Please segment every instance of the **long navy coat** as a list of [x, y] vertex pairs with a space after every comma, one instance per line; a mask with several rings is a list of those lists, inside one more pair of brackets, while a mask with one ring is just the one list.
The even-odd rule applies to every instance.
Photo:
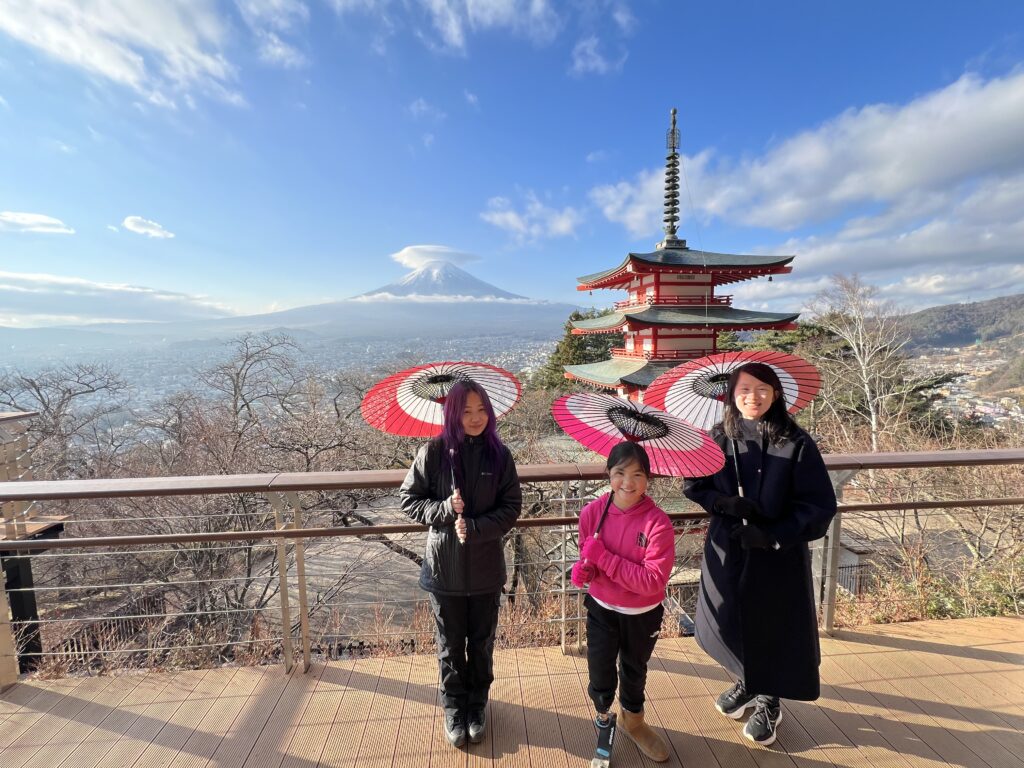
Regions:
[[713, 514], [704, 548], [696, 621], [696, 638], [702, 649], [744, 683], [749, 692], [798, 700], [816, 700], [820, 694], [819, 672], [820, 656], [808, 543], [824, 536], [836, 509], [836, 497], [819, 450], [809, 435], [801, 430], [781, 446], [768, 444], [762, 437], [759, 422], [744, 422], [744, 439], [735, 441], [745, 496], [760, 503], [764, 518], [757, 521], [780, 544], [778, 549], [746, 551], [730, 534], [742, 522], [713, 512], [713, 505], [719, 497], [738, 495], [732, 442], [717, 425], [710, 434], [727, 455], [726, 466], [714, 476], [687, 481], [684, 494]]

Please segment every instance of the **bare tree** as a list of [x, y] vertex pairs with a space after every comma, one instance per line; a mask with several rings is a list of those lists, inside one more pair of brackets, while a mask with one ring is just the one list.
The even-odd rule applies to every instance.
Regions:
[[871, 451], [879, 451], [884, 434], [892, 435], [895, 425], [905, 413], [906, 399], [918, 389], [907, 366], [903, 349], [910, 339], [904, 327], [902, 314], [893, 304], [877, 299], [878, 289], [862, 282], [858, 275], [832, 277], [832, 285], [817, 296], [811, 306], [815, 323], [842, 343], [823, 349], [816, 360], [822, 371], [825, 387], [824, 406], [832, 412], [841, 431], [850, 440], [850, 415], [856, 416], [868, 426]]
[[28, 427], [29, 439], [34, 448], [33, 465], [40, 476], [51, 479], [79, 478], [95, 474], [95, 463], [98, 456], [109, 455], [111, 447], [120, 445], [116, 435], [112, 435], [110, 418], [126, 409], [127, 387], [121, 375], [105, 365], [77, 363], [61, 365], [32, 374], [16, 371], [0, 376], [0, 407], [13, 410], [39, 412]]

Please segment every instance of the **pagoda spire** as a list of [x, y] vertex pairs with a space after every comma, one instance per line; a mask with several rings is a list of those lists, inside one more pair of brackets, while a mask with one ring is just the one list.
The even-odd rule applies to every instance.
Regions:
[[666, 159], [664, 207], [664, 231], [666, 235], [665, 239], [656, 246], [659, 248], [686, 248], [686, 242], [677, 238], [679, 215], [679, 156], [678, 152], [680, 136], [676, 123], [677, 108], [671, 108], [671, 127], [667, 133], [666, 144], [668, 152]]

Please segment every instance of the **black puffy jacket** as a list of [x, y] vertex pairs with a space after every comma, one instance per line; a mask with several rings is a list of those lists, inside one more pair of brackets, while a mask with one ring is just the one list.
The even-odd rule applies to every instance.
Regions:
[[430, 526], [419, 585], [426, 591], [442, 595], [469, 595], [499, 592], [507, 579], [502, 539], [514, 526], [520, 514], [522, 503], [520, 484], [511, 452], [503, 446], [503, 459], [498, 467], [492, 467], [484, 454], [482, 438], [467, 437], [459, 452], [464, 487], [460, 491], [465, 504], [464, 513], [468, 527], [467, 541], [460, 544], [454, 529], [455, 515], [449, 503], [453, 488], [451, 473], [442, 469], [443, 444], [439, 438], [433, 439], [421, 448], [400, 489], [401, 510], [415, 521]]

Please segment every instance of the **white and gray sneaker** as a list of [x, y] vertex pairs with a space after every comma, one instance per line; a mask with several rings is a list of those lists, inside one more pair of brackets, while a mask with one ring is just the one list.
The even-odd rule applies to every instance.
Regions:
[[724, 715], [732, 719], [742, 719], [747, 708], [755, 706], [756, 696], [745, 689], [743, 681], [737, 681], [734, 685], [722, 693], [716, 701], [716, 709]]
[[767, 746], [773, 744], [777, 737], [777, 727], [783, 717], [779, 698], [770, 696], [758, 695], [756, 699], [756, 708], [754, 713], [747, 722], [743, 730], [744, 737], [760, 745]]

